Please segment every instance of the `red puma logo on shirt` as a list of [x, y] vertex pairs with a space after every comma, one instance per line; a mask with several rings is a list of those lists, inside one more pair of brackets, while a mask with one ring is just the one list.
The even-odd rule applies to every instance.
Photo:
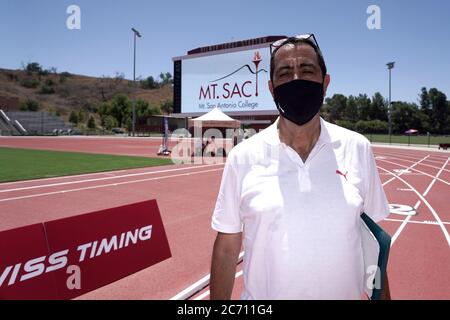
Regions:
[[336, 170], [336, 172], [338, 175], [342, 175], [345, 179], [347, 182], [347, 178], [348, 170], [344, 175], [340, 170]]

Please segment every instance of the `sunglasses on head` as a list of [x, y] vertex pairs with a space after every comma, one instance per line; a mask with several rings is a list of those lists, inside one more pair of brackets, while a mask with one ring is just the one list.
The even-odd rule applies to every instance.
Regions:
[[278, 49], [287, 44], [292, 43], [294, 44], [298, 42], [304, 42], [308, 43], [312, 46], [313, 46], [320, 56], [322, 56], [319, 46], [315, 37], [314, 34], [300, 34], [302, 35], [298, 35], [286, 38], [281, 39], [276, 41], [270, 45], [270, 50], [271, 56], [274, 56]]

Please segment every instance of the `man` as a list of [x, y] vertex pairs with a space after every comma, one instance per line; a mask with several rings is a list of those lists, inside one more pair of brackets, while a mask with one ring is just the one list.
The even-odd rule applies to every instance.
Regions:
[[382, 187], [369, 141], [359, 134], [326, 122], [318, 115], [330, 80], [321, 51], [313, 35], [302, 35], [278, 41], [271, 45], [271, 67], [269, 87], [280, 114], [279, 118], [273, 125], [235, 147], [230, 153], [226, 163], [211, 225], [218, 233], [214, 246], [211, 271], [211, 299], [229, 299], [233, 288], [236, 266], [243, 239], [244, 251], [244, 286], [241, 299], [362, 299], [364, 287], [364, 265], [361, 241], [361, 222], [360, 215], [364, 212], [375, 221], [383, 220], [389, 213], [389, 207]]
[[205, 152], [204, 153], [208, 156], [215, 157], [215, 156], [217, 152], [217, 146], [215, 142], [215, 136], [212, 136], [208, 141], [205, 148]]

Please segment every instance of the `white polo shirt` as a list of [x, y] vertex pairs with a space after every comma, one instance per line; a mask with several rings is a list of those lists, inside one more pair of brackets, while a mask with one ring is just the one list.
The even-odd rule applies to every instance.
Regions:
[[364, 268], [361, 244], [360, 214], [364, 212], [375, 221], [383, 220], [389, 213], [389, 207], [382, 187], [369, 141], [360, 134], [337, 126], [320, 119], [321, 133], [306, 162], [291, 148], [279, 140], [277, 122], [261, 132], [237, 145], [229, 154], [224, 170], [221, 185], [212, 219], [212, 228], [221, 233], [243, 233], [245, 254], [244, 259], [244, 288], [241, 299], [360, 299], [363, 291]]

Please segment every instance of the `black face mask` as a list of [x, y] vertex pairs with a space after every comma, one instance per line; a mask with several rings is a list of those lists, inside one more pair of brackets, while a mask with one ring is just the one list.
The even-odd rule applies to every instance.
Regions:
[[323, 90], [323, 84], [321, 83], [305, 80], [296, 79], [273, 88], [275, 103], [281, 115], [287, 119], [299, 125], [303, 125], [310, 121], [319, 111], [324, 99]]

